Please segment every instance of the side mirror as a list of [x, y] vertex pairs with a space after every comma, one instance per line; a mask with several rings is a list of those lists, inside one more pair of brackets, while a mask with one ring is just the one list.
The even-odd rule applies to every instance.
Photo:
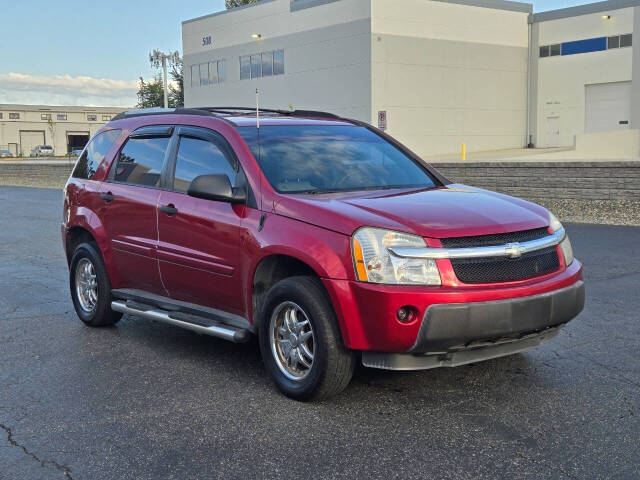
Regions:
[[228, 176], [224, 174], [213, 174], [211, 175], [201, 175], [197, 177], [190, 183], [187, 194], [194, 197], [219, 201], [224, 201], [232, 203], [243, 203], [246, 199], [246, 192], [239, 189], [233, 190]]

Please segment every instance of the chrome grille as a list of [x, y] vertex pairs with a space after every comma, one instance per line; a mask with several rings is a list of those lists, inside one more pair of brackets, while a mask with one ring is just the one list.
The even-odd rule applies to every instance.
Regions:
[[[551, 247], [526, 254], [518, 258], [490, 257], [484, 258], [452, 259], [451, 264], [458, 279], [462, 282], [470, 284], [496, 283], [523, 280], [540, 276], [556, 271], [559, 267], [559, 260], [556, 247]], [[546, 228], [480, 236], [449, 238], [441, 240], [443, 247], [448, 248], [478, 247], [507, 244], [514, 242], [522, 242], [539, 239], [549, 235]]]

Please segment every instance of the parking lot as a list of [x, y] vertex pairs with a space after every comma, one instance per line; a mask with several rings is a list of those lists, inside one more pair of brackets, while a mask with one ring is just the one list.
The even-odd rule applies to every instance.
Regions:
[[68, 272], [60, 242], [61, 191], [57, 190], [0, 186], [0, 479], [104, 479], [261, 478], [570, 478], [638, 478], [640, 474], [638, 443], [640, 430], [640, 227], [568, 224], [576, 256], [584, 263], [587, 300], [585, 311], [552, 342], [527, 353], [458, 368], [406, 373], [359, 369], [350, 387], [338, 397], [316, 404], [297, 403], [279, 395], [266, 375], [255, 345], [238, 345], [126, 316], [115, 328], [89, 329], [76, 318], [68, 292]]

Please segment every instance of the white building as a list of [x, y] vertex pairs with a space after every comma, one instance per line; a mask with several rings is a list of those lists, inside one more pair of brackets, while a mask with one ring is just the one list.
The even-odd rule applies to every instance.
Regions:
[[110, 121], [112, 117], [123, 111], [124, 108], [27, 105], [0, 104], [0, 150], [8, 150], [15, 156], [29, 156], [33, 148], [40, 145], [51, 145], [54, 149], [55, 155], [65, 155], [72, 150], [84, 148], [89, 139], [101, 126]]
[[[573, 145], [575, 134], [619, 128], [640, 127], [640, 57], [632, 68], [632, 57], [640, 55], [631, 45], [634, 29], [640, 28], [640, 0], [616, 0], [533, 15], [531, 4], [499, 0], [262, 0], [254, 4], [183, 22], [186, 106], [252, 106], [258, 87], [261, 107], [324, 110], [382, 126], [421, 155], [457, 152], [464, 141], [470, 150], [519, 148], [531, 142], [537, 146]], [[633, 70], [636, 74], [636, 89], [632, 88]]]
[[640, 40], [640, 0], [615, 0], [537, 14], [533, 15], [532, 34], [533, 60], [531, 66], [531, 105], [530, 116], [532, 141], [536, 146], [545, 147], [572, 145], [575, 135], [640, 127], [640, 45], [633, 46], [633, 36]]

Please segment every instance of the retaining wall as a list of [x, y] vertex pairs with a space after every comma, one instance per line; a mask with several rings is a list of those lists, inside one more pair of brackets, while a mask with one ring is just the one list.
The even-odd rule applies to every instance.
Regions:
[[[524, 198], [543, 205], [553, 211], [562, 220], [582, 222], [640, 225], [640, 162], [469, 162], [465, 163], [432, 163], [432, 165], [453, 181]], [[0, 162], [0, 184], [26, 186], [59, 188], [63, 187], [73, 167], [68, 163]]]

